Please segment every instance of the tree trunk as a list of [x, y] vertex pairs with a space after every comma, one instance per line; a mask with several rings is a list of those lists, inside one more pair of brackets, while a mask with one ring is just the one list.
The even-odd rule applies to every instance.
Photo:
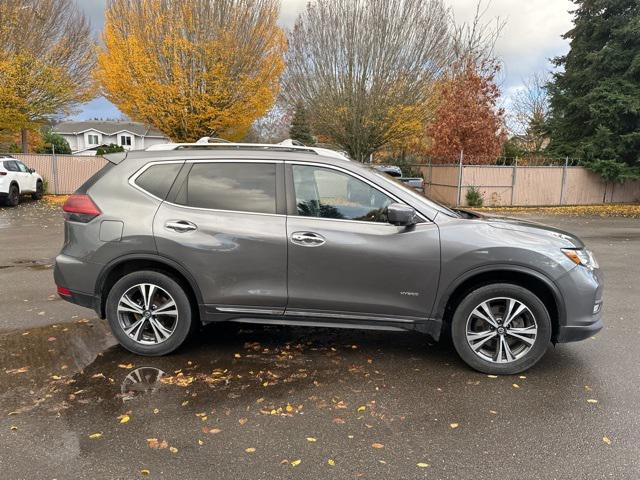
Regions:
[[22, 128], [21, 133], [22, 153], [26, 154], [27, 152], [28, 154], [28, 130]]

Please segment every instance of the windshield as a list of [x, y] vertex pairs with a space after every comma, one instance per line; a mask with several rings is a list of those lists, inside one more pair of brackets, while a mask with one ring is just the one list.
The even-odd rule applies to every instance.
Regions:
[[413, 189], [407, 186], [402, 182], [387, 174], [379, 171], [373, 167], [365, 166], [368, 170], [376, 175], [384, 182], [391, 183], [395, 186], [401, 188], [415, 199], [434, 208], [434, 204], [437, 209], [453, 217], [461, 217], [458, 213], [446, 206], [425, 196], [421, 195]]

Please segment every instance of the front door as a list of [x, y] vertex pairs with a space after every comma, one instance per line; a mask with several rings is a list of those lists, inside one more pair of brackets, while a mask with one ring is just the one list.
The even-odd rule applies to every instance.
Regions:
[[292, 192], [295, 202], [289, 202], [290, 215], [287, 220], [289, 262], [288, 269], [288, 288], [289, 296], [287, 314], [313, 315], [338, 318], [345, 316], [372, 318], [378, 316], [427, 318], [433, 305], [439, 275], [440, 261], [439, 231], [436, 225], [426, 220], [412, 227], [395, 226], [387, 222], [386, 207], [397, 200], [365, 180], [347, 171], [331, 167], [302, 164], [289, 164], [287, 168], [288, 192]]
[[210, 312], [230, 312], [281, 313], [286, 305], [286, 269], [287, 255], [285, 215], [278, 213], [277, 184], [282, 188], [282, 164], [277, 162], [223, 161], [197, 161], [186, 165], [176, 181], [167, 201], [163, 202], [154, 219], [154, 233], [159, 253], [180, 262], [195, 278]]

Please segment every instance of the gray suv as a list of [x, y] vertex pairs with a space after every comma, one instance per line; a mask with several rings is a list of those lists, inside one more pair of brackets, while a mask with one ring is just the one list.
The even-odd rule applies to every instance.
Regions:
[[85, 183], [64, 205], [65, 241], [54, 270], [58, 293], [68, 301], [94, 309], [101, 318], [107, 318], [116, 338], [128, 350], [141, 355], [165, 355], [177, 349], [199, 325], [222, 321], [422, 332], [435, 339], [449, 336], [462, 359], [475, 370], [493, 374], [513, 374], [531, 367], [542, 357], [550, 343], [576, 341], [592, 336], [601, 329], [602, 285], [600, 270], [592, 254], [576, 236], [551, 228], [513, 219], [489, 217], [447, 208], [423, 197], [384, 174], [328, 150], [290, 146], [197, 143], [161, 145], [151, 150], [110, 155], [106, 167]]

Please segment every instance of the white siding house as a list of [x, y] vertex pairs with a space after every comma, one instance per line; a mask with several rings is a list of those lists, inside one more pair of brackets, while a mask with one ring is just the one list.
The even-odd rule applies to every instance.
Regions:
[[74, 155], [94, 155], [99, 146], [114, 144], [120, 146], [127, 150], [143, 150], [153, 145], [167, 143], [171, 140], [156, 129], [137, 122], [115, 121], [74, 121], [60, 123], [53, 128], [53, 132], [62, 135], [68, 143]]

